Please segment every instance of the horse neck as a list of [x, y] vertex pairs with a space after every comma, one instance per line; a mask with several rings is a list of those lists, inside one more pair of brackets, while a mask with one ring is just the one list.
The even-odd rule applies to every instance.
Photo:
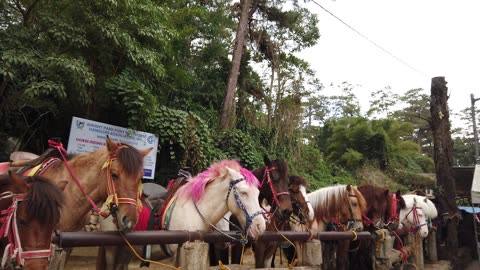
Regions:
[[[60, 221], [57, 228], [63, 230], [80, 230], [83, 226], [83, 219], [86, 218], [92, 206], [80, 189], [78, 185], [74, 180], [66, 164], [64, 162], [52, 168], [43, 175], [49, 178], [56, 182], [67, 180], [68, 184], [64, 191], [65, 203], [62, 209]], [[75, 176], [81, 184], [84, 190], [97, 205], [107, 198], [107, 190], [105, 180], [103, 173], [102, 167], [108, 157], [108, 153], [105, 147], [94, 152], [78, 155], [68, 161], [68, 165], [72, 170]]]
[[[195, 203], [198, 209], [205, 220], [205, 222], [195, 208], [194, 201], [190, 198], [182, 202], [177, 202], [172, 214], [172, 219], [170, 222], [170, 227], [167, 229], [174, 230], [186, 229], [193, 230], [208, 230], [211, 228], [209, 224], [216, 225], [229, 210], [226, 201], [228, 186], [229, 182], [226, 180], [218, 182], [213, 182], [208, 184], [200, 200]], [[178, 217], [177, 221], [173, 220]], [[233, 197], [233, 193], [229, 195]]]
[[341, 215], [341, 211], [346, 201], [342, 199], [342, 196], [348, 196], [342, 193], [347, 192], [343, 190], [341, 186], [340, 186], [323, 189], [320, 189], [311, 193], [307, 194], [308, 199], [312, 205], [314, 211], [315, 219], [319, 222], [329, 222], [334, 219]]

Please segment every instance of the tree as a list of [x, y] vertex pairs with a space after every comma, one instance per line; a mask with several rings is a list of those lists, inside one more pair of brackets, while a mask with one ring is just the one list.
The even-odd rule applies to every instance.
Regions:
[[367, 114], [370, 117], [377, 115], [381, 116], [383, 118], [389, 118], [393, 113], [392, 109], [394, 105], [398, 103], [399, 98], [398, 94], [392, 93], [390, 85], [384, 88], [371, 93], [371, 97], [373, 98], [370, 103], [370, 108]]

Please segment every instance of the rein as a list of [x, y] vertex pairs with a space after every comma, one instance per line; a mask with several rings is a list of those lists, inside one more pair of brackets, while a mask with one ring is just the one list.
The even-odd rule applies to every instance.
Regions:
[[[414, 224], [410, 224], [414, 226], [410, 229], [406, 231], [408, 232], [417, 232], [421, 227], [426, 226], [427, 226], [427, 222], [426, 222], [422, 224], [420, 222], [417, 209], [422, 209], [421, 207], [417, 207], [415, 203], [410, 210], [406, 215], [405, 217], [406, 219], [411, 212], [413, 216], [413, 218]], [[401, 223], [407, 228], [411, 226], [406, 227], [403, 223], [403, 222]], [[408, 218], [407, 221], [408, 223]]]
[[[102, 212], [96, 204], [87, 193], [85, 189], [78, 179], [65, 156], [67, 152], [62, 143], [51, 139], [47, 141], [51, 147], [57, 150], [60, 154], [67, 169], [84, 196], [85, 196], [95, 212], [98, 212], [102, 217], [106, 217], [118, 209], [118, 204], [123, 203], [136, 205], [138, 214], [142, 208], [142, 204], [140, 199], [142, 191], [142, 185], [140, 180], [137, 195], [137, 199], [125, 198], [118, 198], [115, 189], [112, 176], [111, 175], [111, 163], [116, 160], [116, 156], [109, 156], [102, 167], [102, 169], [106, 175], [107, 187], [107, 191], [108, 197], [104, 204], [107, 208], [107, 210]], [[123, 145], [118, 148], [126, 148], [129, 146]]]
[[6, 209], [1, 211], [0, 215], [1, 215], [0, 221], [1, 225], [0, 230], [0, 235], [8, 239], [8, 243], [5, 248], [1, 263], [1, 267], [4, 268], [8, 259], [11, 258], [15, 258], [16, 265], [21, 267], [25, 264], [25, 259], [34, 259], [45, 258], [49, 259], [52, 254], [53, 244], [50, 245], [50, 249], [37, 250], [23, 251], [18, 230], [16, 211], [19, 203], [25, 200], [26, 193], [16, 194], [10, 191], [0, 193], [0, 200], [7, 199], [12, 199], [12, 204]]

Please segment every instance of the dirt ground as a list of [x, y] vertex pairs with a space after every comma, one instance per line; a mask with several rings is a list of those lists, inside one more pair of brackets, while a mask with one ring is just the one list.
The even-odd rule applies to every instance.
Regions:
[[[96, 258], [97, 254], [97, 247], [85, 247], [81, 248], [75, 248], [66, 266], [65, 265], [65, 270], [90, 270], [95, 269]], [[425, 263], [425, 270], [450, 270], [449, 263], [446, 261], [437, 261], [439, 262]], [[129, 269], [136, 270], [154, 269], [165, 270], [169, 270], [173, 268], [158, 266], [160, 265], [151, 264], [149, 268], [139, 268], [140, 262], [139, 260], [134, 260], [129, 264]], [[247, 251], [245, 254], [244, 262], [245, 266], [240, 269], [253, 269], [254, 264], [254, 260], [252, 255]], [[464, 270], [475, 270], [480, 269], [480, 264], [476, 261], [475, 261]], [[277, 255], [276, 261], [276, 265], [282, 267], [279, 257]], [[161, 263], [171, 264], [169, 260], [165, 260]], [[287, 269], [284, 260], [283, 265], [284, 269]], [[237, 267], [230, 267], [231, 270], [238, 269]], [[218, 267], [210, 268], [213, 269], [219, 269]]]

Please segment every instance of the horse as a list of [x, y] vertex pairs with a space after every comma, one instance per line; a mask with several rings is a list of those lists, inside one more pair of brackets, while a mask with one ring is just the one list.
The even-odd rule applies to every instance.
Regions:
[[[308, 187], [308, 183], [306, 179], [296, 175], [292, 175], [288, 177], [290, 181], [289, 190], [293, 208], [293, 212], [289, 224], [290, 230], [300, 232], [308, 231], [308, 223], [314, 221], [314, 211], [310, 202], [308, 201], [306, 187]], [[295, 240], [294, 245], [282, 249], [286, 255], [288, 261], [291, 265], [294, 259], [298, 258], [298, 264], [302, 266], [303, 260], [302, 255], [303, 243]], [[272, 262], [271, 266], [274, 267], [274, 261], [275, 253], [272, 258]]]
[[[398, 209], [402, 209], [402, 202], [403, 198], [400, 195], [400, 191], [391, 194], [387, 188], [380, 187], [367, 183], [365, 183], [357, 187], [365, 198], [367, 206], [365, 213], [362, 213], [365, 230], [372, 232], [387, 226], [395, 229], [398, 224]], [[373, 240], [360, 240], [355, 243], [351, 243], [349, 250], [342, 250], [339, 252], [346, 252], [349, 254], [338, 254], [336, 255], [344, 257], [348, 256], [350, 269], [374, 269], [374, 260], [373, 256], [374, 252]], [[403, 200], [403, 206], [405, 206], [405, 202]]]
[[[362, 212], [366, 211], [366, 200], [356, 186], [348, 185], [337, 185], [328, 187], [321, 188], [313, 192], [307, 194], [308, 199], [313, 206], [315, 218], [309, 225], [309, 229], [313, 232], [320, 232], [328, 230], [339, 231], [363, 231]], [[334, 257], [329, 258], [328, 264], [336, 262], [336, 269], [347, 269], [348, 259], [337, 256], [334, 261]], [[348, 250], [350, 241], [339, 241], [335, 244], [338, 245], [337, 253], [344, 253], [338, 251]], [[335, 250], [335, 245], [331, 247]]]
[[[262, 215], [263, 211], [258, 203], [259, 189], [260, 184], [258, 180], [251, 172], [244, 168], [236, 160], [224, 160], [213, 164], [205, 171], [190, 179], [187, 183], [180, 187], [171, 200], [165, 202], [166, 206], [162, 215], [162, 229], [167, 230], [201, 231], [220, 230], [215, 226], [228, 211], [238, 218], [245, 234], [255, 239], [265, 231], [265, 221]], [[160, 245], [152, 245], [151, 260], [162, 260], [170, 257], [175, 261], [178, 244]], [[129, 262], [122, 262], [124, 266], [116, 265], [114, 269], [127, 269]], [[230, 239], [234, 242], [239, 239]]]
[[[262, 179], [260, 187], [260, 194], [258, 198], [259, 204], [265, 200], [271, 208], [268, 212], [268, 216], [271, 221], [268, 226], [267, 230], [271, 231], [275, 230], [273, 225], [277, 225], [280, 229], [284, 226], [288, 225], [288, 221], [293, 211], [292, 203], [290, 198], [289, 187], [289, 167], [287, 162], [282, 160], [271, 160], [265, 156], [264, 159], [264, 165], [251, 171], [258, 179]], [[259, 242], [254, 245], [256, 267], [263, 267], [266, 260], [264, 256], [265, 252], [268, 248], [269, 244], [268, 242]], [[237, 244], [232, 247], [232, 264], [237, 264], [241, 263], [241, 257], [243, 248]], [[234, 217], [232, 216], [231, 221], [233, 224], [237, 224]]]
[[106, 147], [89, 153], [74, 155], [67, 160], [65, 156], [66, 151], [60, 143], [50, 140], [50, 145], [57, 150], [64, 162], [58, 157], [51, 158], [42, 163], [38, 173], [48, 178], [55, 183], [61, 181], [73, 182], [64, 189], [65, 201], [57, 228], [62, 231], [78, 231], [82, 229], [89, 215], [92, 208], [99, 212], [97, 204], [104, 202], [107, 210], [100, 214], [105, 215], [113, 214], [120, 231], [131, 231], [136, 223], [142, 206], [140, 202], [141, 188], [141, 180], [143, 173], [143, 159], [152, 149], [139, 150], [127, 144], [113, 141], [106, 135]]
[[438, 216], [438, 212], [435, 206], [432, 201], [425, 197], [417, 195], [411, 194], [401, 195], [405, 201], [406, 207], [400, 211], [399, 218], [400, 222], [398, 230], [406, 230], [410, 232], [418, 232], [421, 238], [426, 238], [428, 235], [428, 228], [427, 219], [432, 219]]
[[60, 210], [63, 204], [63, 195], [62, 191], [65, 187], [66, 181], [61, 182], [57, 185], [51, 184], [48, 179], [41, 176], [34, 176], [28, 177], [18, 176], [11, 171], [8, 171], [8, 175], [0, 175], [0, 207], [1, 211], [0, 224], [0, 234], [4, 239], [0, 244], [3, 257], [1, 267], [3, 268], [8, 265], [13, 265], [14, 269], [21, 268], [28, 270], [47, 270], [49, 261], [54, 252], [51, 244], [53, 231], [60, 219]]

